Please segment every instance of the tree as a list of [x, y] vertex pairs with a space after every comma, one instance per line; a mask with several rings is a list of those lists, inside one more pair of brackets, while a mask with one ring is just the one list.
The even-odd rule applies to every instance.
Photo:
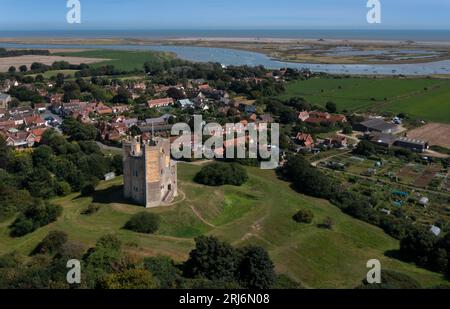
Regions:
[[195, 249], [190, 252], [189, 258], [184, 265], [184, 274], [189, 277], [194, 278], [205, 278], [211, 280], [226, 280], [231, 281], [235, 280], [236, 273], [239, 265], [239, 252], [227, 243], [219, 241], [218, 239], [212, 236], [200, 236], [195, 239], [196, 243]]
[[360, 142], [354, 150], [354, 153], [359, 155], [366, 156], [370, 156], [376, 153], [376, 149], [374, 145], [368, 141], [363, 140], [363, 141]]
[[333, 102], [327, 102], [326, 105], [326, 110], [330, 113], [336, 113], [337, 111], [337, 105]]
[[235, 163], [226, 164], [220, 163], [213, 163], [202, 168], [200, 172], [195, 176], [194, 181], [205, 185], [214, 186], [220, 186], [228, 184], [229, 185], [240, 186], [247, 181], [248, 177], [246, 170], [241, 166]]
[[89, 124], [84, 124], [72, 118], [65, 118], [61, 126], [63, 133], [69, 136], [76, 141], [80, 141], [95, 140], [97, 136], [97, 129], [93, 126]]
[[128, 104], [131, 97], [131, 96], [130, 92], [126, 89], [122, 87], [121, 86], [118, 90], [116, 95], [112, 98], [113, 103], [123, 103]]
[[309, 210], [301, 210], [297, 212], [293, 217], [294, 220], [299, 223], [304, 223], [308, 224], [312, 223], [312, 221], [314, 217], [313, 213]]
[[8, 70], [9, 73], [12, 74], [16, 72], [16, 67], [12, 66], [10, 66]]
[[64, 94], [64, 98], [63, 98], [65, 102], [69, 102], [71, 100], [76, 99], [80, 99], [81, 95], [81, 91], [79, 85], [75, 82], [70, 82], [63, 86]]
[[55, 253], [60, 250], [67, 241], [68, 240], [68, 236], [65, 232], [59, 231], [50, 231], [47, 235], [38, 245], [35, 249], [34, 248], [33, 254], [51, 254]]
[[49, 167], [52, 160], [51, 159], [53, 155], [53, 151], [52, 148], [46, 145], [42, 145], [34, 149], [34, 150], [32, 154], [33, 164], [36, 167]]
[[62, 207], [58, 205], [54, 205], [40, 199], [35, 199], [33, 203], [25, 209], [23, 213], [17, 218], [11, 226], [11, 236], [16, 237], [20, 237], [32, 232], [40, 227], [47, 225], [52, 222], [56, 221], [56, 220], [62, 213]]
[[92, 183], [87, 183], [86, 186], [85, 184], [81, 190], [81, 195], [84, 196], [90, 196], [95, 193], [95, 185]]
[[239, 281], [243, 287], [251, 289], [270, 289], [275, 282], [276, 277], [273, 264], [267, 252], [262, 247], [250, 246], [242, 249], [242, 257], [239, 268]]
[[28, 71], [28, 69], [26, 65], [23, 65], [19, 67], [20, 72], [24, 73]]
[[353, 128], [349, 125], [345, 125], [342, 132], [343, 132], [343, 134], [349, 135], [353, 134]]
[[152, 213], [142, 212], [132, 216], [130, 220], [126, 223], [125, 228], [126, 229], [140, 233], [144, 233], [151, 234], [155, 233], [158, 229], [160, 220], [159, 216]]
[[58, 183], [57, 188], [57, 192], [58, 196], [65, 196], [69, 195], [72, 191], [70, 184], [65, 181], [62, 181]]
[[7, 145], [5, 138], [0, 133], [0, 169], [5, 169], [8, 165], [11, 153], [11, 150]]
[[142, 134], [142, 132], [140, 128], [136, 125], [133, 125], [128, 131], [129, 134], [134, 137]]
[[100, 282], [100, 287], [104, 289], [153, 289], [157, 288], [157, 282], [153, 276], [150, 272], [144, 269], [129, 269], [118, 273], [107, 275], [107, 277]]
[[158, 279], [159, 283], [159, 288], [164, 289], [177, 288], [177, 282], [180, 278], [181, 273], [174, 263], [169, 257], [160, 256], [158, 257], [150, 257], [144, 259], [144, 267]]
[[167, 95], [175, 100], [179, 100], [187, 98], [186, 97], [182, 90], [174, 87], [172, 87], [167, 90]]
[[403, 259], [407, 261], [411, 261], [421, 266], [427, 266], [431, 261], [432, 254], [433, 254], [436, 242], [436, 237], [431, 233], [427, 230], [423, 228], [414, 228], [407, 233], [407, 234], [400, 242], [400, 254]]

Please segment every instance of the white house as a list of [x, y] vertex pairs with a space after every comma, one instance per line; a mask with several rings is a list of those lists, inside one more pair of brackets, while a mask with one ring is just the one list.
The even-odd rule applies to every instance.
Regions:
[[7, 109], [8, 105], [8, 104], [11, 100], [11, 96], [7, 94], [0, 93], [0, 108], [5, 109]]

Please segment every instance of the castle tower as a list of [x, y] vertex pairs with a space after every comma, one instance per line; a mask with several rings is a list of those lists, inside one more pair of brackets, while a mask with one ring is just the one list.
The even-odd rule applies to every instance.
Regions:
[[144, 143], [137, 139], [123, 143], [124, 157], [123, 166], [124, 172], [124, 196], [129, 199], [148, 208], [161, 206], [170, 204], [178, 194], [177, 177], [177, 169], [176, 162], [172, 161], [170, 155], [170, 141], [162, 138], [157, 138], [148, 143]]

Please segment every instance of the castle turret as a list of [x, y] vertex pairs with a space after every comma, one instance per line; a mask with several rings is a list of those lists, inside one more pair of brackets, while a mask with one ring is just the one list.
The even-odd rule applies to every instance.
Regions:
[[130, 199], [135, 202], [146, 206], [147, 208], [170, 204], [178, 194], [177, 189], [177, 171], [176, 162], [172, 161], [170, 157], [170, 140], [157, 138], [148, 143], [143, 143], [137, 139], [125, 142], [123, 146], [124, 152], [124, 197]]

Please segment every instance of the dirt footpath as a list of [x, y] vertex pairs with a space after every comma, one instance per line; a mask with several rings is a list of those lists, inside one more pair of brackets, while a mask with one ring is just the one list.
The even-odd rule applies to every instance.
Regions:
[[30, 69], [31, 64], [35, 62], [44, 63], [42, 64], [50, 65], [57, 61], [66, 61], [72, 64], [78, 65], [82, 63], [89, 64], [98, 62], [107, 61], [108, 59], [93, 58], [73, 57], [52, 56], [30, 55], [24, 55], [26, 56], [0, 58], [0, 72], [7, 72], [10, 66], [15, 66], [17, 70], [20, 66], [25, 65]]

